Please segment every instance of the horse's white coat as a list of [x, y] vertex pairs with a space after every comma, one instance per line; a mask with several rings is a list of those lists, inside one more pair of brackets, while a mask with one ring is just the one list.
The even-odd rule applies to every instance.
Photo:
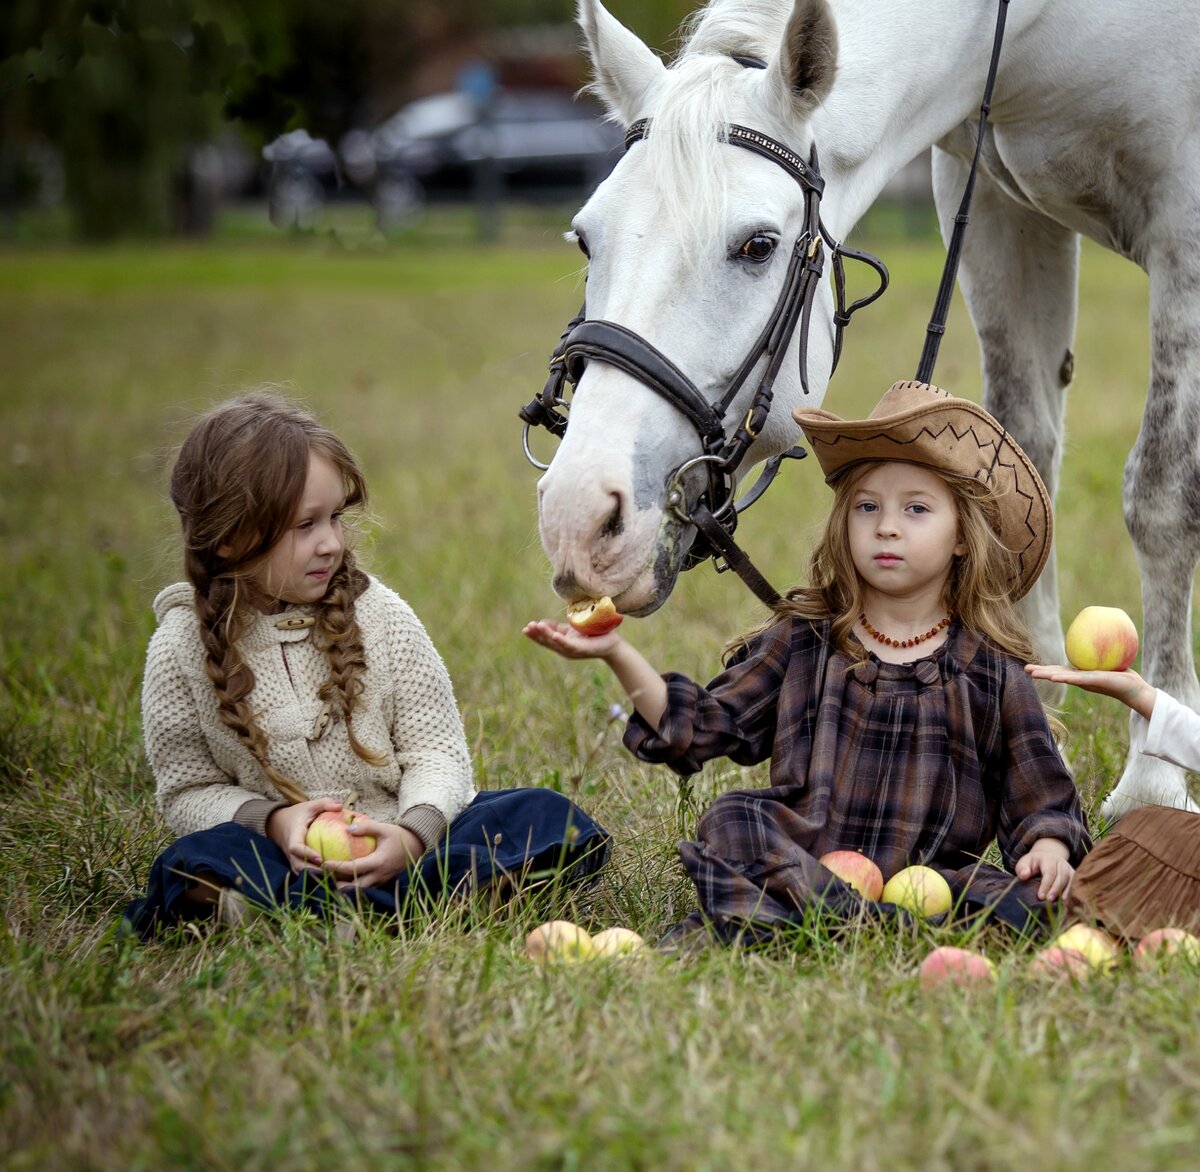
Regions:
[[[578, 5], [599, 92], [620, 122], [653, 116], [652, 135], [632, 149], [576, 217], [575, 227], [590, 252], [587, 315], [624, 324], [664, 351], [713, 399], [750, 348], [778, 295], [788, 251], [800, 230], [802, 191], [778, 166], [718, 140], [720, 126], [731, 121], [763, 131], [805, 155], [815, 139], [827, 185], [821, 215], [834, 237], [842, 238], [906, 161], [933, 144], [935, 196], [946, 235], [966, 180], [997, 11], [991, 0], [715, 0], [696, 17], [686, 49], [670, 69], [594, 0]], [[1143, 0], [1134, 32], [1123, 0], [1013, 0], [959, 279], [980, 339], [985, 405], [1007, 424], [1055, 492], [1062, 449], [1064, 396], [1070, 378], [1080, 232], [1137, 262], [1151, 277], [1152, 375], [1141, 432], [1125, 467], [1124, 501], [1143, 580], [1143, 670], [1150, 681], [1200, 709], [1190, 635], [1192, 582], [1200, 547], [1200, 34], [1194, 0]], [[662, 509], [669, 472], [700, 451], [697, 436], [682, 414], [625, 374], [596, 361], [577, 386], [566, 438], [539, 486], [540, 527], [560, 594], [610, 595], [629, 613], [648, 613], [668, 597], [690, 534]], [[1145, 803], [1192, 806], [1180, 770], [1140, 756], [1130, 761], [1105, 810], [1111, 816]], [[750, 453], [757, 462], [800, 438], [789, 413], [802, 399], [795, 341], [779, 378], [769, 426]], [[1053, 560], [1024, 606], [1037, 644], [1047, 659], [1062, 661], [1063, 641]], [[832, 300], [827, 286], [818, 301], [808, 355], [811, 406], [823, 396], [832, 356]], [[765, 267], [736, 258], [742, 242], [761, 231], [780, 241]], [[818, 50], [826, 21], [836, 27], [836, 78]], [[742, 69], [727, 54], [758, 55], [767, 70]], [[727, 427], [745, 412], [745, 397], [730, 410]]]

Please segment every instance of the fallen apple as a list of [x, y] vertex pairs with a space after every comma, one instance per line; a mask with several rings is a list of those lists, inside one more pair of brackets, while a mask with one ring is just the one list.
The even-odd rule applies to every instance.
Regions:
[[577, 632], [593, 637], [602, 635], [616, 628], [624, 619], [617, 611], [610, 597], [605, 596], [597, 599], [584, 599], [569, 605], [567, 609], [567, 620]]
[[1200, 938], [1180, 928], [1168, 927], [1151, 931], [1139, 941], [1133, 952], [1134, 961], [1140, 968], [1156, 968], [1180, 962], [1192, 966], [1200, 965]]
[[932, 950], [923, 961], [917, 973], [921, 989], [932, 990], [948, 984], [966, 988], [976, 988], [994, 985], [996, 977], [996, 969], [992, 961], [981, 953], [953, 946], [941, 946]]
[[527, 935], [525, 943], [527, 956], [543, 965], [574, 963], [585, 960], [594, 955], [595, 949], [592, 939], [586, 930], [570, 921], [556, 920], [541, 924]]
[[1063, 981], [1085, 982], [1098, 972], [1082, 952], [1075, 949], [1052, 946], [1047, 946], [1034, 955], [1029, 967], [1030, 974], [1037, 977]]
[[1137, 629], [1127, 613], [1117, 607], [1089, 606], [1080, 611], [1067, 630], [1065, 641], [1067, 657], [1074, 666], [1081, 670], [1098, 670], [1121, 671], [1130, 667], [1137, 655], [1139, 642]]
[[933, 916], [949, 911], [952, 905], [952, 894], [948, 882], [936, 871], [926, 866], [914, 865], [903, 869], [891, 877], [885, 885], [882, 893], [882, 901], [895, 904], [921, 916]]
[[305, 839], [306, 845], [320, 855], [323, 861], [350, 861], [366, 856], [375, 850], [376, 838], [370, 834], [356, 835], [348, 833], [348, 827], [354, 824], [358, 817], [353, 811], [327, 811], [317, 815], [309, 826]]
[[644, 949], [645, 945], [643, 937], [633, 930], [622, 927], [611, 927], [594, 934], [591, 939], [596, 957], [611, 959], [625, 957]]
[[1120, 953], [1120, 948], [1116, 940], [1103, 930], [1078, 922], [1060, 933], [1050, 941], [1050, 946], [1078, 952], [1084, 956], [1092, 968], [1100, 972], [1109, 972], [1116, 966]]
[[878, 901], [883, 894], [884, 884], [882, 873], [877, 865], [868, 857], [860, 851], [846, 850], [837, 850], [826, 853], [817, 861], [828, 870], [855, 889], [860, 895], [869, 900]]

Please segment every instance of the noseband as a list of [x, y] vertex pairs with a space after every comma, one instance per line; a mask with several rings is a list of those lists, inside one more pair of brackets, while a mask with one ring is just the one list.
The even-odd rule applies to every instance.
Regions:
[[[590, 360], [614, 366], [657, 393], [689, 418], [699, 437], [702, 453], [674, 470], [666, 480], [665, 510], [699, 530], [682, 568], [689, 569], [711, 556], [719, 572], [732, 568], [769, 607], [781, 598], [732, 540], [739, 514], [761, 497], [786, 459], [806, 456], [798, 445], [767, 460], [757, 482], [741, 499], [735, 500], [736, 473], [766, 423], [772, 406], [776, 376], [799, 323], [799, 375], [804, 394], [808, 394], [807, 350], [812, 304], [824, 269], [826, 245], [832, 257], [836, 304], [833, 370], [840, 356], [843, 332], [855, 312], [877, 299], [888, 286], [888, 271], [880, 259], [833, 240], [820, 219], [820, 199], [824, 189], [814, 143], [807, 162], [784, 144], [756, 131], [732, 123], [726, 129], [726, 141], [780, 165], [804, 191], [804, 229], [793, 245], [780, 295], [760, 334], [718, 398], [710, 403], [686, 374], [647, 340], [620, 324], [586, 317], [586, 303], [568, 324], [549, 360], [550, 373], [542, 392], [521, 409], [524, 452], [531, 463], [543, 470], [549, 467], [536, 459], [529, 448], [529, 428], [539, 425], [561, 439], [568, 424], [563, 384], [577, 385]], [[864, 262], [878, 274], [879, 288], [847, 306], [843, 257]], [[729, 435], [723, 420], [751, 373], [765, 359], [766, 365], [746, 415]], [[705, 472], [705, 487], [689, 508], [684, 477], [697, 467]], [[633, 122], [625, 135], [625, 150], [649, 135], [651, 120]], [[759, 60], [737, 58], [745, 66], [761, 68]]]

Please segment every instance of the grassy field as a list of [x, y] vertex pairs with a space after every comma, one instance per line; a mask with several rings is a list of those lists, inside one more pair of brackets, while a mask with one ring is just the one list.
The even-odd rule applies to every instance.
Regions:
[[[1043, 986], [1027, 976], [1028, 947], [997, 934], [975, 941], [999, 963], [999, 987], [985, 994], [921, 995], [914, 970], [933, 942], [962, 943], [955, 933], [866, 931], [838, 940], [820, 926], [769, 953], [718, 952], [686, 966], [663, 960], [538, 972], [523, 957], [519, 941], [539, 919], [564, 914], [594, 928], [621, 923], [654, 937], [692, 906], [672, 849], [713, 794], [763, 774], [711, 765], [688, 790], [624, 754], [609, 709], [620, 696], [602, 669], [562, 663], [521, 639], [523, 621], [559, 611], [536, 535], [533, 472], [521, 458], [516, 410], [542, 383], [545, 356], [581, 297], [577, 255], [556, 237], [563, 225], [531, 224], [490, 250], [431, 233], [389, 248], [339, 246], [329, 238], [84, 252], [39, 245], [0, 252], [0, 535], [0, 783], [3, 787], [0, 959], [7, 1021], [0, 1046], [0, 1148], [6, 1168], [778, 1169], [1191, 1169], [1200, 1146], [1200, 984], [1194, 974], [1118, 975], [1085, 988]], [[217, 399], [263, 381], [285, 385], [313, 405], [348, 441], [366, 469], [377, 515], [365, 557], [419, 612], [453, 673], [482, 786], [548, 785], [573, 795], [616, 834], [616, 853], [604, 879], [584, 896], [419, 925], [399, 939], [378, 930], [345, 945], [296, 920], [133, 947], [114, 938], [114, 921], [169, 835], [157, 819], [139, 737], [138, 690], [154, 592], [179, 576], [165, 471], [190, 418]], [[1136, 567], [1119, 513], [1120, 465], [1136, 433], [1147, 367], [1146, 282], [1134, 268], [1087, 247], [1059, 526], [1064, 614], [1098, 601], [1140, 614]], [[874, 240], [894, 272], [888, 297], [855, 321], [827, 406], [865, 412], [889, 383], [914, 371], [942, 257], [937, 242]], [[758, 619], [758, 604], [737, 581], [702, 567], [686, 577], [668, 607], [629, 632], [654, 660], [702, 677], [714, 669], [724, 637]], [[739, 531], [766, 574], [779, 584], [795, 578], [827, 495], [811, 462], [789, 468]], [[1124, 722], [1115, 706], [1072, 697], [1063, 715], [1088, 808], [1116, 781], [1124, 754]], [[940, 384], [975, 397], [979, 384], [974, 336], [957, 308], [937, 371]]]

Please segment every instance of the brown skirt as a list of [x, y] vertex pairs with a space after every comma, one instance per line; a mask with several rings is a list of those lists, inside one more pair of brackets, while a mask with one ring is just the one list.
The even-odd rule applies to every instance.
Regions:
[[1157, 928], [1174, 927], [1200, 932], [1200, 814], [1162, 807], [1145, 807], [1126, 814], [1081, 863], [1072, 882], [1072, 910], [1101, 923], [1113, 933], [1135, 941]]

